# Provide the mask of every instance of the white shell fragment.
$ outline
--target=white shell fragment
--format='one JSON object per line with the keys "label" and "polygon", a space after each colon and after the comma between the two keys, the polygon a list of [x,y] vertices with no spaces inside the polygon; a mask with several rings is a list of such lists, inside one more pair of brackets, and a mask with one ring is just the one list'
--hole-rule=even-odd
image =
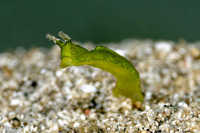
{"label": "white shell fragment", "polygon": [[159,51],[166,52],[170,52],[172,48],[172,45],[170,43],[166,42],[158,42],[154,45],[156,46],[156,50]]}
{"label": "white shell fragment", "polygon": [[94,86],[87,84],[83,84],[80,88],[83,92],[87,93],[96,92],[97,90]]}

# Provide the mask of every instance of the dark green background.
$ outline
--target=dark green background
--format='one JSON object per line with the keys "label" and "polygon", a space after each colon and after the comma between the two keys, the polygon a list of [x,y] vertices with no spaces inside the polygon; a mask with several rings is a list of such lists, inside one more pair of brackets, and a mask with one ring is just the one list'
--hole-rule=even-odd
{"label": "dark green background", "polygon": [[134,38],[145,39],[150,38],[156,40],[164,39],[165,40],[172,40],[176,41],[183,37],[186,41],[193,42],[199,40],[200,30],[200,1],[190,0],[115,0],[103,0],[99,1],[91,0],[57,0],[59,1],[51,0],[15,0],[11,1],[1,1],[0,6],[0,50],[2,51],[15,48],[21,46],[28,48],[35,46],[48,47],[52,46],[52,42],[50,42],[45,38],[46,32],[55,35],[61,30],[70,35],[73,40],[82,41],[80,42],[90,41],[96,43],[116,41],[120,41],[127,38]]}

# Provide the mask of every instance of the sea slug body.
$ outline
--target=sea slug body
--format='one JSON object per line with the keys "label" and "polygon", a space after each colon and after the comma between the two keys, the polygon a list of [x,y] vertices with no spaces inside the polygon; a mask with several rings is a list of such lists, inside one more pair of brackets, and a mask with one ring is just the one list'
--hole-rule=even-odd
{"label": "sea slug body", "polygon": [[138,72],[129,60],[115,52],[103,46],[98,46],[93,50],[90,51],[84,48],[77,44],[74,44],[69,36],[62,32],[59,32],[59,36],[65,41],[58,39],[54,36],[47,34],[47,38],[54,41],[61,49],[61,58],[60,67],[65,68],[65,67],[74,66],[88,65],[99,68],[106,71],[111,73],[112,75],[116,77],[117,81],[116,87],[113,90],[113,94],[116,96],[123,96],[127,98],[129,98],[133,101],[143,101],[143,96],[141,92],[140,78]]}

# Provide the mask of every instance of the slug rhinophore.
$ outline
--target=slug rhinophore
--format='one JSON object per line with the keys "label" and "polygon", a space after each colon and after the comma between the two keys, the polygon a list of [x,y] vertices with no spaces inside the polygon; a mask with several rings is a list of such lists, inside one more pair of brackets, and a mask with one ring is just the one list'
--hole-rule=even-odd
{"label": "slug rhinophore", "polygon": [[140,78],[138,72],[135,68],[130,61],[129,61],[124,57],[111,50],[106,47],[102,46],[98,46],[93,50],[90,51],[84,48],[77,44],[74,44],[71,39],[68,35],[60,31],[58,35],[64,40],[57,39],[56,37],[49,34],[46,35],[47,38],[55,42],[61,49],[61,58],[60,67],[65,68],[65,67],[74,66],[88,65],[99,68],[106,71],[111,73],[111,74],[117,78],[117,82],[116,86],[113,90],[113,94],[116,96],[123,96],[127,98],[131,98],[132,101],[143,101],[143,96],[141,92]]}

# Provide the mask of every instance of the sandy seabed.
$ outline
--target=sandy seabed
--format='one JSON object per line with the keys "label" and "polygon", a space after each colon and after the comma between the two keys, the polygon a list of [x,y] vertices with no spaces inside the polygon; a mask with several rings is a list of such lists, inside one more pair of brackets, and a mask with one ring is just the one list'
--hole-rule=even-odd
{"label": "sandy seabed", "polygon": [[[112,90],[115,86],[116,80],[110,73],[88,66],[71,67],[63,69],[59,68],[60,56],[60,50],[58,46],[54,46],[50,49],[34,48],[26,51],[22,48],[18,48],[11,52],[0,52],[0,132],[4,133],[29,132],[51,133],[58,132],[62,133],[69,132],[86,132],[90,133],[97,132],[115,132],[119,133],[128,132],[132,133],[135,132],[145,133],[149,132],[154,133],[158,132],[171,133],[193,132],[197,133],[200,132],[200,43],[188,44],[184,42],[175,43],[170,41],[159,41],[155,42],[150,40],[140,41],[142,40],[128,40],[117,44],[113,43],[106,44],[107,47],[115,51],[129,59],[140,73],[141,83],[143,88],[142,90],[145,96],[143,105],[134,104],[128,99],[113,97]],[[92,49],[96,46],[90,43],[80,44],[88,49]]]}

